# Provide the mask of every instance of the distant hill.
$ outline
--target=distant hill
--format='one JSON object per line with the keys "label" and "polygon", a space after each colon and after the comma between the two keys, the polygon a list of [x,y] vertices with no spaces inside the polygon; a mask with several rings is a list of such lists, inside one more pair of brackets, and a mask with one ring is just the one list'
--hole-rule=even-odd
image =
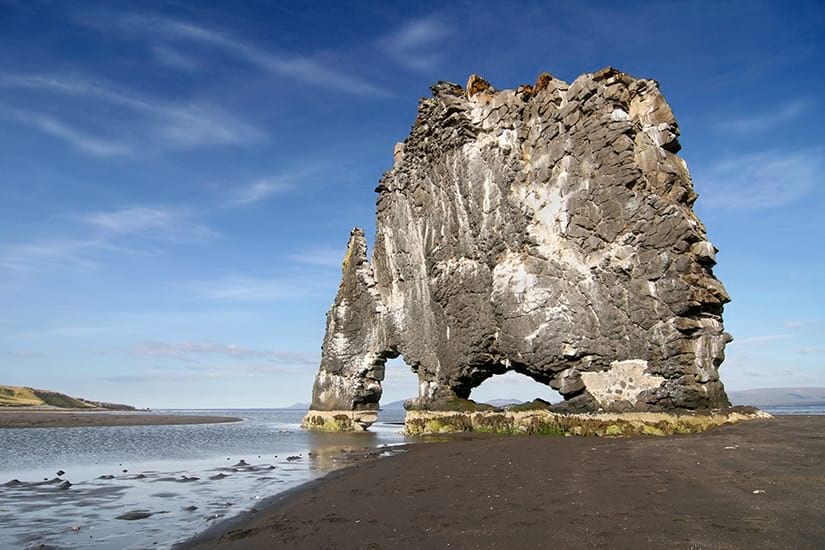
{"label": "distant hill", "polygon": [[308,410],[311,404],[307,403],[303,403],[299,402],[298,403],[294,403],[286,407],[285,408],[285,409],[294,410]]}
{"label": "distant hill", "polygon": [[495,407],[500,408],[510,405],[521,404],[523,401],[516,399],[503,399],[494,399],[486,401],[486,403]]}
{"label": "distant hill", "polygon": [[[523,401],[515,399],[494,399],[486,402],[486,403],[499,408],[504,407],[508,405],[521,404]],[[380,409],[384,411],[403,410],[404,408],[404,404],[406,400],[399,400],[380,405]]]}
{"label": "distant hill", "polygon": [[825,386],[796,388],[765,388],[737,391],[727,391],[728,395],[733,405],[772,406],[820,405],[825,405]]}
{"label": "distant hill", "polygon": [[39,407],[69,409],[96,409],[119,410],[135,410],[135,408],[127,405],[101,402],[72,397],[58,392],[24,387],[0,385],[0,407]]}

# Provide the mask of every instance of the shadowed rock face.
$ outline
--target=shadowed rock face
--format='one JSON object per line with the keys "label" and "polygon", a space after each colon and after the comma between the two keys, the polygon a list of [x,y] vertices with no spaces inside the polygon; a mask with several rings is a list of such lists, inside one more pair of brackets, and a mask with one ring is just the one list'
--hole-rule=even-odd
{"label": "shadowed rock face", "polygon": [[421,386],[415,408],[438,410],[448,407],[491,376],[514,370],[558,390],[566,399],[558,408],[569,411],[660,411],[724,407],[730,405],[717,375],[729,337],[722,325],[722,307],[730,298],[712,272],[716,252],[691,207],[696,198],[685,162],[677,155],[679,128],[655,81],[635,78],[611,68],[566,83],[543,73],[534,86],[498,91],[474,75],[465,88],[442,81],[432,87],[433,98],[422,99],[410,136],[395,148],[395,163],[378,185],[376,241],[370,262],[363,231],[353,229],[344,261],[342,283],[328,317],[321,364],[313,389],[313,411],[372,411],[378,407],[386,359],[401,355],[417,374]]}

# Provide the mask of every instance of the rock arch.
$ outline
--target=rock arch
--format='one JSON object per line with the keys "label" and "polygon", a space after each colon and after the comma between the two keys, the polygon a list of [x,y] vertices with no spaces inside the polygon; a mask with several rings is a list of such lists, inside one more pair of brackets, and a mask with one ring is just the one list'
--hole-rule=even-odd
{"label": "rock arch", "polygon": [[489,377],[512,369],[558,390],[566,400],[555,408],[571,412],[684,410],[721,407],[729,404],[717,372],[730,337],[722,327],[722,309],[729,296],[712,271],[716,251],[691,207],[696,198],[685,162],[676,155],[680,147],[676,122],[655,81],[637,79],[609,67],[566,83],[543,73],[534,85],[499,91],[473,75],[465,88],[442,81],[432,87],[433,98],[422,99],[410,136],[395,149],[395,163],[378,184],[376,239],[370,262],[363,230],[352,230],[343,263],[341,284],[327,319],[321,365],[315,381],[308,427],[339,429],[340,422],[358,427],[368,426],[378,407],[386,359],[402,355],[420,379],[415,408],[444,411]]}

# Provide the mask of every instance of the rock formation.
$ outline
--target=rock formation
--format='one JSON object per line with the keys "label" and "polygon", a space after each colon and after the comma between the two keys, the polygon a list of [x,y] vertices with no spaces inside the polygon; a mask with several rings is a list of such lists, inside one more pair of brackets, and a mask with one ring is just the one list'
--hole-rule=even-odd
{"label": "rock formation", "polygon": [[395,148],[394,165],[378,183],[376,238],[370,262],[363,230],[352,230],[343,265],[343,279],[327,318],[321,365],[315,382],[307,427],[343,429],[368,425],[378,407],[386,359],[401,355],[419,378],[419,395],[409,406],[421,410],[446,410],[466,402],[471,390],[490,377],[513,369],[559,391],[565,399],[555,410],[570,412],[681,411],[729,406],[718,372],[730,336],[723,331],[722,312],[729,295],[712,273],[716,251],[691,208],[696,198],[686,164],[679,156],[678,125],[656,82],[608,68],[578,77],[571,85],[544,73],[535,84],[500,91],[473,74],[466,87],[441,81],[432,87],[433,98],[422,99],[409,137]]}

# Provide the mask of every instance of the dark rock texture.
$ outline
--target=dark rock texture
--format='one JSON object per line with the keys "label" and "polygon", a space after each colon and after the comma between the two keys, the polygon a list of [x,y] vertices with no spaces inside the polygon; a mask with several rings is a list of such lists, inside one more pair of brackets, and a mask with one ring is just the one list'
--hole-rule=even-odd
{"label": "dark rock texture", "polygon": [[378,184],[376,243],[369,262],[364,232],[355,228],[349,238],[340,289],[328,316],[321,365],[313,389],[312,411],[372,411],[378,408],[386,359],[401,355],[419,377],[420,392],[414,408],[438,410],[453,406],[489,377],[512,369],[560,391],[566,401],[557,407],[564,411],[659,411],[716,408],[730,405],[717,375],[729,337],[722,327],[722,310],[729,297],[712,272],[716,251],[691,208],[696,198],[686,164],[679,156],[678,126],[656,83],[608,68],[566,83],[544,73],[534,85],[499,91],[474,74],[466,88],[442,81],[432,87],[433,98],[422,99],[410,136],[395,148],[395,163]]}

